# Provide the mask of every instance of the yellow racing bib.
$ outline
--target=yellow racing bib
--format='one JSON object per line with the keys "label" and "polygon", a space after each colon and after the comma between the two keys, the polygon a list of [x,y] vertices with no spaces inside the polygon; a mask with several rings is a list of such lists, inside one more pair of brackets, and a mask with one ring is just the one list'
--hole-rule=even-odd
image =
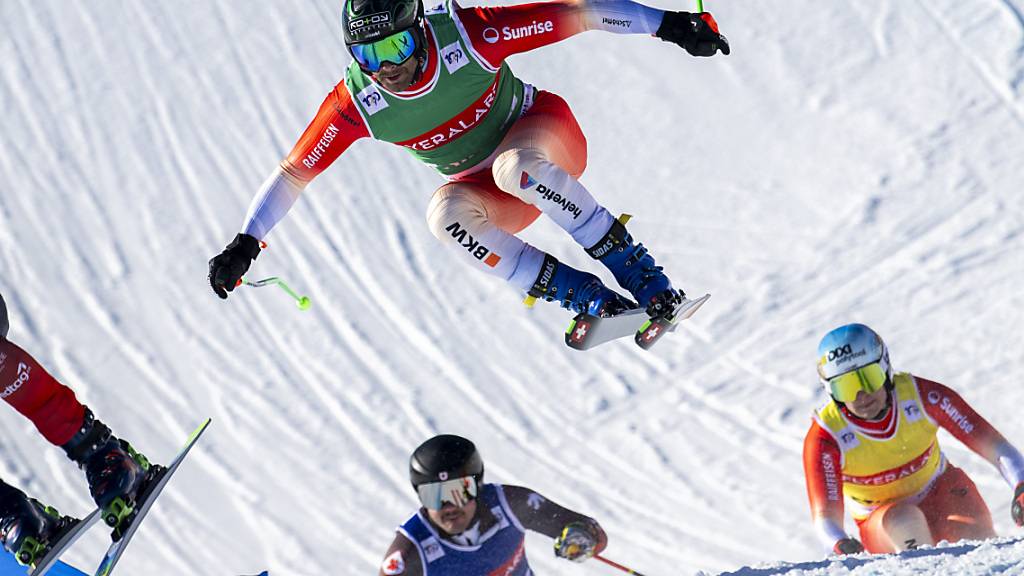
{"label": "yellow racing bib", "polygon": [[943,459],[937,439],[938,427],[925,413],[916,383],[910,374],[901,373],[894,375],[895,395],[894,404],[897,419],[895,431],[889,438],[873,438],[847,419],[833,400],[819,410],[816,416],[820,424],[831,433],[838,443],[841,453],[841,467],[844,496],[869,509],[915,495],[927,487],[940,470]]}

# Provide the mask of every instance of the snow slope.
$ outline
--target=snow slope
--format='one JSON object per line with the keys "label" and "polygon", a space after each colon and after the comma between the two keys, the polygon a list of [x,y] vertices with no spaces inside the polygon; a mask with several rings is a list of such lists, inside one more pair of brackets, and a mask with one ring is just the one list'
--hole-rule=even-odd
{"label": "snow slope", "polygon": [[[272,235],[251,276],[280,275],[314,301],[305,314],[274,289],[243,290],[221,303],[205,284],[206,262],[232,238],[257,187],[297,138],[347,63],[334,0],[248,2],[7,0],[0,4],[0,287],[12,312],[12,339],[29,349],[116,430],[157,460],[168,459],[203,416],[215,424],[167,492],[121,564],[126,574],[374,573],[392,531],[416,506],[405,472],[409,451],[435,432],[459,432],[477,441],[492,481],[524,484],[599,519],[612,536],[608,556],[649,575],[705,572],[773,573],[745,566],[773,560],[798,563],[785,574],[910,573],[909,560],[826,562],[808,520],[799,451],[811,410],[823,399],[814,374],[814,348],[823,332],[843,322],[866,321],[887,338],[895,366],[955,386],[1007,436],[1022,444],[1024,298],[1024,0],[743,3],[708,2],[734,47],[732,56],[698,60],[656,39],[589,33],[510,61],[521,78],[567,97],[589,138],[590,163],[583,180],[611,210],[635,214],[631,228],[686,291],[714,295],[687,328],[648,354],[626,342],[581,355],[560,344],[568,314],[548,304],[527,311],[513,289],[461,266],[425,228],[425,204],[441,180],[395,147],[361,141],[316,182]],[[67,512],[84,514],[90,505],[82,474],[10,409],[0,420],[0,475]],[[1011,491],[993,469],[944,435],[949,458],[973,474],[1003,536],[1020,535],[1008,516]],[[970,564],[1023,571],[1019,543],[924,557],[923,563],[957,557]],[[525,236],[575,266],[594,265],[560,230],[542,219]],[[530,535],[531,561],[540,574],[614,573],[602,565],[571,566],[552,557],[545,538]],[[97,532],[68,557],[81,566],[95,565],[105,538]],[[595,90],[613,72],[615,86]]]}

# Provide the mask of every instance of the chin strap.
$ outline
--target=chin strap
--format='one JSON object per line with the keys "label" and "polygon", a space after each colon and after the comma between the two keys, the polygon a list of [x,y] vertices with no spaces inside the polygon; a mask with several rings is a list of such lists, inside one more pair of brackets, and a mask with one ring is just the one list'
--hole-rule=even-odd
{"label": "chin strap", "polygon": [[426,67],[427,58],[418,58],[418,65],[416,69],[410,86],[414,85],[419,82],[422,78]]}
{"label": "chin strap", "polygon": [[413,84],[414,84],[420,81],[424,74],[429,62],[429,53],[425,35],[422,35],[424,47],[420,50],[420,54],[416,56],[418,63],[413,80]]}
{"label": "chin strap", "polygon": [[451,540],[463,546],[474,546],[478,544],[480,539],[480,523],[478,519],[469,527],[461,533],[449,536]]}
{"label": "chin strap", "polygon": [[418,46],[414,55],[418,62],[418,65],[414,75],[412,83],[415,84],[420,81],[427,67],[429,60],[429,45],[426,33],[425,26],[421,20],[418,25],[417,29],[414,33]]}

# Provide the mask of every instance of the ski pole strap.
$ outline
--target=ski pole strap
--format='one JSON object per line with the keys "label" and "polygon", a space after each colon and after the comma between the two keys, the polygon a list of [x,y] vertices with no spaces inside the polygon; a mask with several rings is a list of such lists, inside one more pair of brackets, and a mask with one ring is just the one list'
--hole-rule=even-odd
{"label": "ski pole strap", "polygon": [[629,574],[636,576],[644,576],[644,575],[636,571],[618,563],[608,559],[600,555],[595,555],[594,558],[610,566]]}

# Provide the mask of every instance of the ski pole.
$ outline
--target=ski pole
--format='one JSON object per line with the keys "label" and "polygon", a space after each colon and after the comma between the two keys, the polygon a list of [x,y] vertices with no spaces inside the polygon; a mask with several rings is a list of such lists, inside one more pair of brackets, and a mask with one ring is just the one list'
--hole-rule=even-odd
{"label": "ski pole", "polygon": [[704,10],[703,5],[703,0],[696,0],[698,12],[703,14]]}
{"label": "ski pole", "polygon": [[644,575],[636,571],[599,555],[595,555],[594,558],[606,564],[624,572],[636,576],[642,576]]}
{"label": "ski pole", "polygon": [[239,280],[236,286],[244,285],[256,288],[272,285],[277,285],[296,301],[298,308],[304,311],[309,309],[311,305],[310,299],[306,296],[300,296],[293,290],[283,280],[278,277],[270,277],[254,282],[243,278]]}

